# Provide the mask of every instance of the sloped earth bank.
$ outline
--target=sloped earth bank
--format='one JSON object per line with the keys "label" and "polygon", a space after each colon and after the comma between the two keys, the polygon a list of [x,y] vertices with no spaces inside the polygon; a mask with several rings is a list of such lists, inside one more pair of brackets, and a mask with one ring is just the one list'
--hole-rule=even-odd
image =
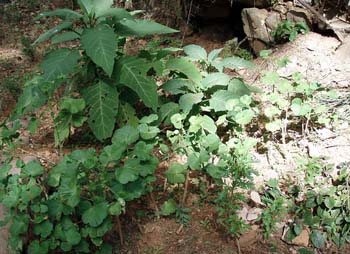
{"label": "sloped earth bank", "polygon": [[[171,253],[188,254],[192,253],[215,254],[262,253],[296,253],[300,246],[308,244],[309,236],[307,232],[294,244],[289,244],[281,240],[287,221],[279,223],[276,231],[269,240],[264,240],[261,229],[256,221],[260,208],[251,192],[251,200],[242,207],[241,215],[251,224],[251,229],[237,240],[229,239],[215,222],[216,211],[212,204],[201,204],[199,194],[193,193],[188,196],[187,203],[191,210],[190,214],[192,219],[188,227],[181,227],[174,219],[164,218],[153,218],[155,207],[147,198],[132,205],[130,211],[143,210],[145,214],[129,214],[123,218],[124,244],[121,248],[123,253],[137,254],[142,253]],[[259,59],[255,61],[257,67],[253,70],[240,73],[248,83],[263,87],[263,85],[258,83],[260,72],[264,70],[276,70],[274,60],[283,57],[288,57],[290,61],[285,68],[279,70],[281,75],[288,76],[295,72],[300,72],[310,81],[316,81],[325,86],[334,88],[345,96],[349,91],[350,81],[350,41],[341,45],[335,38],[322,36],[314,33],[310,33],[304,36],[299,36],[297,40],[274,49],[269,60]],[[285,179],[292,179],[291,183],[298,178],[296,167],[298,158],[305,156],[312,157],[327,156],[329,162],[333,164],[335,171],[337,165],[350,162],[350,131],[346,121],[333,130],[324,128],[304,136],[293,135],[293,140],[282,146],[278,140],[269,141],[264,152],[252,151],[252,155],[255,160],[254,167],[259,173],[255,180],[257,189],[265,184],[267,180],[278,178],[283,184]],[[38,158],[43,164],[59,160],[56,151],[51,145],[45,145],[47,140],[39,135],[29,138],[27,133],[23,133],[22,141],[24,145],[18,151],[18,156],[26,162]],[[6,247],[8,234],[5,228],[0,228],[0,254],[8,254],[9,252]],[[191,38],[198,44],[210,49],[222,46],[216,42],[214,47],[211,42]],[[346,247],[340,250],[328,249],[321,253],[350,253],[350,249]],[[346,118],[349,114],[344,107],[336,107],[338,111]],[[166,162],[160,166],[160,174],[167,166]],[[41,133],[47,133],[53,130],[44,129]],[[156,200],[156,203],[161,204],[163,200]],[[0,220],[3,212],[0,209]],[[161,194],[163,190],[156,190]],[[136,220],[141,216],[142,220]]]}

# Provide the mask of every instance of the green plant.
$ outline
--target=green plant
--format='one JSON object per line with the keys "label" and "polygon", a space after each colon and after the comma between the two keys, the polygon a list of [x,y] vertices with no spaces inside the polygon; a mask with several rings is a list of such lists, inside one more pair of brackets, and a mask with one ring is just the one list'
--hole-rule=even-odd
{"label": "green plant", "polygon": [[[58,87],[63,87],[63,101],[71,98],[73,102],[86,106],[80,108],[81,116],[86,115],[88,125],[96,137],[102,141],[111,137],[118,119],[126,107],[136,107],[140,98],[146,107],[156,111],[158,103],[157,85],[150,71],[156,68],[158,74],[163,72],[165,63],[162,59],[174,51],[165,49],[145,56],[128,56],[124,54],[124,47],[127,36],[141,36],[177,32],[172,29],[155,22],[136,19],[128,11],[118,8],[112,8],[113,0],[94,1],[82,0],[79,3],[82,13],[67,9],[58,9],[53,11],[41,13],[37,18],[56,16],[64,21],[40,36],[32,45],[36,45],[50,39],[53,44],[69,42],[74,40],[78,42],[77,46],[60,47],[47,54],[40,66],[43,74],[35,77],[33,81],[28,83],[11,118],[13,120],[43,105]],[[56,124],[56,133],[64,132],[64,135],[56,135],[56,144],[60,146],[69,135],[69,129],[67,124]],[[62,122],[62,114],[56,117],[56,122]],[[73,126],[81,126],[82,122],[73,123]],[[67,110],[63,106],[62,110]]]}
{"label": "green plant", "polygon": [[299,127],[304,134],[308,132],[311,124],[329,125],[333,116],[328,113],[329,111],[328,107],[319,103],[317,96],[323,94],[322,96],[329,96],[329,92],[324,93],[325,89],[318,83],[310,83],[303,79],[299,72],[292,75],[292,81],[282,77],[276,72],[264,72],[264,76],[262,78],[263,83],[270,86],[271,90],[265,93],[262,100],[266,104],[264,108],[264,115],[267,117],[268,121],[265,126],[267,130],[273,133],[281,130],[283,142],[284,142],[288,133],[288,128],[293,125]]}
{"label": "green plant", "polygon": [[[303,227],[309,228],[311,232],[310,237],[311,243],[315,248],[320,249],[325,248],[327,240],[332,241],[339,247],[343,246],[346,242],[350,243],[350,222],[349,217],[350,213],[349,184],[349,175],[346,168],[340,168],[339,176],[335,179],[326,174],[327,165],[323,162],[319,160],[312,160],[304,164],[305,178],[306,179],[304,188],[295,188],[289,192],[293,195],[293,203],[292,210],[295,214],[294,221],[289,230],[287,236],[288,240],[292,239],[299,235]],[[322,181],[319,176],[322,172],[324,174]]]}
{"label": "green plant", "polygon": [[[10,246],[15,253],[25,252],[30,254],[53,253],[112,253],[112,246],[105,241],[105,235],[112,231],[116,230],[113,225],[118,218],[125,210],[127,202],[138,198],[152,190],[150,185],[155,179],[154,173],[159,162],[152,154],[155,142],[149,143],[150,139],[143,130],[129,126],[125,126],[115,132],[111,145],[104,147],[98,155],[94,149],[76,150],[67,156],[51,170],[47,171],[36,161],[32,161],[26,164],[19,160],[16,165],[22,170],[20,175],[9,174],[11,167],[8,160],[0,166],[0,202],[10,210],[6,217],[6,222],[11,221],[10,232]],[[117,228],[118,233],[121,234],[121,228]]]}
{"label": "green plant", "polygon": [[298,33],[306,34],[309,30],[308,26],[303,22],[298,22],[294,23],[289,20],[286,20],[278,24],[277,28],[271,32],[272,37],[273,37],[275,42],[279,43],[284,42],[288,40],[291,42],[295,40],[296,38]]}
{"label": "green plant", "polygon": [[36,53],[37,55],[35,48],[31,45],[31,41],[29,37],[23,36],[21,38],[21,43],[23,47],[22,51],[24,55],[28,57],[30,61],[35,61],[36,57]]}
{"label": "green plant", "polygon": [[265,238],[269,238],[270,237],[272,232],[275,230],[276,224],[284,218],[287,212],[287,210],[285,206],[285,199],[282,195],[278,187],[273,187],[266,191],[262,197],[262,202],[267,206],[263,211],[259,219],[261,221],[264,232],[264,236]]}

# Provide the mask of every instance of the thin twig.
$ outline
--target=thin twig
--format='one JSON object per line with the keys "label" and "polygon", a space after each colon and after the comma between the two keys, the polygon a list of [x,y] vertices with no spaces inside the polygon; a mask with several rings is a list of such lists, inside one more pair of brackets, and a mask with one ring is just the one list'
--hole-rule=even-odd
{"label": "thin twig", "polygon": [[116,218],[116,220],[117,228],[120,239],[121,245],[124,245],[124,241],[123,236],[121,224],[119,216]]}
{"label": "thin twig", "polygon": [[187,18],[185,30],[184,30],[181,42],[181,47],[182,47],[184,42],[185,36],[187,32],[188,27],[190,20],[192,10],[193,0],[191,0],[189,10],[187,14]]}

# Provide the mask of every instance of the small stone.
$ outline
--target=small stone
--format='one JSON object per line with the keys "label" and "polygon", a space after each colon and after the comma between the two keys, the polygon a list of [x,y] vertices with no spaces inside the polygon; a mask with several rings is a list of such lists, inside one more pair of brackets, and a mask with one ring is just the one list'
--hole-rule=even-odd
{"label": "small stone", "polygon": [[301,246],[307,247],[309,243],[310,238],[309,233],[309,231],[305,229],[303,230],[302,230],[301,234],[292,240],[292,243],[296,245]]}
{"label": "small stone", "polygon": [[247,222],[248,209],[245,207],[242,208],[242,209],[238,211],[237,216],[246,222]]}
{"label": "small stone", "polygon": [[258,192],[254,191],[253,190],[250,194],[250,197],[252,201],[256,204],[263,205],[263,203],[261,201],[260,194]]}
{"label": "small stone", "polygon": [[314,144],[313,143],[309,143],[308,145],[308,149],[309,155],[311,158],[321,157],[321,155],[320,148]]}
{"label": "small stone", "polygon": [[323,128],[319,130],[316,132],[320,135],[318,136],[322,139],[321,140],[331,139],[330,138],[336,137],[335,133],[330,130],[327,128]]}
{"label": "small stone", "polygon": [[252,208],[254,209],[250,209],[247,216],[247,221],[251,221],[255,220],[261,215],[262,211],[262,209],[258,208]]}

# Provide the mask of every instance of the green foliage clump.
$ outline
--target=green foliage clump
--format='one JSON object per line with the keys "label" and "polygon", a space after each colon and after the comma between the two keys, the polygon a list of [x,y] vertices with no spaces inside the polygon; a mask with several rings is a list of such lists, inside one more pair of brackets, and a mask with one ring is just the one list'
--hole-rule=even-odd
{"label": "green foliage clump", "polygon": [[273,37],[275,42],[280,43],[287,41],[291,41],[290,42],[294,41],[299,33],[304,34],[308,32],[309,30],[308,26],[303,22],[298,22],[294,23],[289,20],[286,20],[278,24],[277,28],[271,32],[272,37]]}

